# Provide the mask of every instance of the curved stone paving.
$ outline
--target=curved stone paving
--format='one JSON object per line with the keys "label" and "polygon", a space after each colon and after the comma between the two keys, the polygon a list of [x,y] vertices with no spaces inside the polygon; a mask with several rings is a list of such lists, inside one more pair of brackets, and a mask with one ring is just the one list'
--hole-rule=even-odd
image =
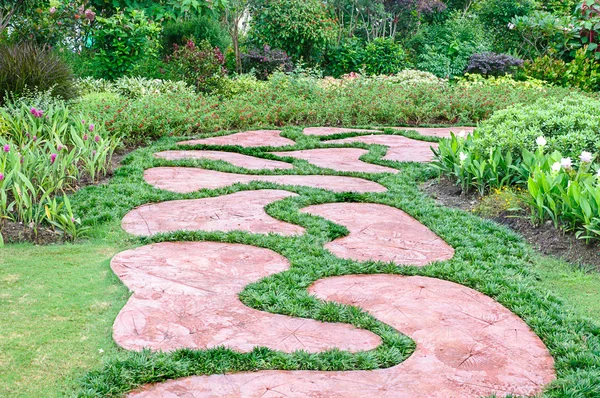
{"label": "curved stone paving", "polygon": [[312,320],[266,313],[244,306],[237,296],[245,286],[270,275],[282,272],[289,268],[289,261],[271,250],[244,245],[207,242],[174,243],[168,242],[146,246],[118,254],[111,262],[111,267],[128,288],[134,293],[119,314],[114,324],[113,335],[116,342],[125,349],[138,350],[145,348],[166,351],[181,348],[202,349],[223,346],[247,353],[259,345],[286,352],[301,350],[319,352],[336,347],[353,352],[375,348],[380,342],[380,338],[368,331],[360,330],[346,324],[328,324]]}
{"label": "curved stone paving", "polygon": [[198,159],[221,160],[238,167],[254,170],[260,170],[264,169],[268,170],[281,169],[292,169],[293,165],[285,162],[260,158],[232,152],[214,151],[199,151],[197,150],[183,151],[172,150],[155,153],[154,157],[171,161],[177,160]]}
{"label": "curved stone paving", "polygon": [[392,275],[354,275],[319,280],[310,288],[310,292],[322,299],[361,307],[380,320],[411,337],[417,344],[416,350],[410,358],[395,367],[380,370],[339,372],[303,371],[269,371],[193,377],[162,383],[131,394],[131,397],[308,397],[387,397],[391,398],[406,397],[472,398],[496,394],[503,396],[508,394],[531,395],[541,392],[542,387],[554,379],[553,361],[540,339],[516,316],[496,302],[480,293],[455,283],[424,277],[408,277]]}
{"label": "curved stone paving", "polygon": [[275,233],[283,235],[294,235],[304,233],[304,228],[274,219],[265,212],[264,207],[271,203],[288,197],[297,195],[288,191],[274,190],[258,190],[256,191],[245,191],[223,196],[202,199],[173,201],[144,205],[128,213],[122,221],[122,228],[129,233],[140,236],[147,236],[159,233],[182,230],[193,231],[197,230],[226,232],[237,230],[255,233]]}
{"label": "curved stone paving", "polygon": [[389,148],[387,153],[382,159],[386,160],[406,162],[406,161],[419,162],[428,162],[432,161],[434,156],[431,147],[438,149],[438,144],[434,143],[416,140],[398,135],[373,135],[353,137],[337,140],[324,141],[323,144],[345,144],[358,142],[368,144],[375,144],[387,146]]}
{"label": "curved stone paving", "polygon": [[191,146],[198,145],[214,145],[252,147],[258,147],[267,146],[274,147],[295,145],[295,141],[280,136],[281,131],[277,130],[257,130],[251,131],[243,132],[222,136],[179,142],[178,145],[187,145]]}
{"label": "curved stone paving", "polygon": [[330,190],[336,192],[383,192],[387,189],[380,184],[364,179],[349,177],[328,176],[314,175],[310,176],[298,175],[246,175],[194,168],[159,167],[146,170],[144,174],[144,180],[157,188],[179,193],[189,193],[204,189],[214,189],[227,187],[237,183],[246,184],[255,181],[260,181],[286,185],[297,185]]}
{"label": "curved stone paving", "polygon": [[398,170],[391,168],[364,162],[358,158],[368,153],[368,150],[356,148],[321,148],[317,149],[283,152],[272,152],[274,155],[282,157],[290,157],[305,160],[312,164],[322,168],[326,168],[344,172],[386,173],[398,173]]}
{"label": "curved stone paving", "polygon": [[305,135],[318,136],[325,136],[338,134],[353,133],[369,133],[382,132],[379,130],[369,130],[361,129],[343,128],[321,127],[309,127],[311,128],[306,128],[302,131]]}
{"label": "curved stone paving", "polygon": [[[388,369],[342,372],[302,371],[266,371],[191,377],[147,386],[130,395],[137,397],[407,397],[467,398],[491,395],[534,395],[555,378],[553,360],[541,340],[515,315],[495,301],[478,292],[451,282],[418,276],[380,275],[350,275],[319,280],[308,290],[320,299],[360,307],[378,319],[412,338],[416,343],[416,350],[405,362]],[[200,349],[221,346],[244,352],[260,346],[286,352],[301,350],[319,352],[333,348],[354,352],[376,348],[382,342],[378,336],[345,324],[334,324],[267,313],[248,308],[239,301],[238,294],[249,284],[289,269],[289,261],[272,250],[243,245],[208,242],[169,242],[150,245],[118,254],[111,262],[112,269],[134,293],[114,323],[114,339],[125,349],[173,350],[179,348]],[[300,212],[322,217],[347,228],[350,234],[327,244],[326,248],[339,257],[362,261],[373,260],[420,266],[451,258],[455,251],[431,231],[399,209],[377,204],[359,203],[330,203],[303,208]],[[273,219],[264,212],[264,205],[296,195],[279,189],[240,192],[215,198],[167,202],[143,206],[130,212],[123,220],[123,227],[133,234],[144,235],[177,230],[240,230],[258,233],[275,232],[286,235],[302,233],[301,227]],[[191,168],[162,167],[146,170],[144,176],[147,182],[159,188],[182,193],[225,187],[237,183],[264,181],[287,185],[302,185],[335,191],[384,192],[386,188],[369,180],[347,177],[286,175],[254,176]],[[387,160],[429,161],[431,144],[391,135],[375,135],[328,142],[362,142],[389,146]],[[275,145],[280,135],[261,136],[259,144],[252,132],[245,132],[237,144],[251,146]],[[360,172],[373,165],[357,162],[358,156],[351,162]],[[326,128],[312,133],[328,135],[341,132]],[[235,134],[226,140],[230,146]],[[164,155],[159,156],[186,156],[190,154]]]}
{"label": "curved stone paving", "polygon": [[332,203],[302,208],[301,212],[322,217],[335,223],[345,226],[350,232],[348,236],[337,239],[325,245],[327,249],[340,258],[350,259],[358,261],[375,261],[394,262],[398,264],[422,266],[435,261],[447,260],[453,257],[455,251],[440,238],[422,224],[399,209],[379,204],[361,203]]}
{"label": "curved stone paving", "polygon": [[467,133],[472,133],[475,129],[475,127],[466,127],[460,126],[458,127],[453,127],[431,128],[409,127],[395,127],[392,129],[401,130],[405,130],[415,131],[424,136],[432,136],[442,138],[450,138],[452,133],[457,134],[464,130]]}

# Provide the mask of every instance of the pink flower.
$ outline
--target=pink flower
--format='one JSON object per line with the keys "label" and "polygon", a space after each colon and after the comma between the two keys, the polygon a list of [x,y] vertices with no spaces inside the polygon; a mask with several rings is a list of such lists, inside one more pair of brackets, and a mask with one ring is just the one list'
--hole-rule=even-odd
{"label": "pink flower", "polygon": [[90,132],[93,132],[95,128],[94,124],[90,124],[88,128]]}
{"label": "pink flower", "polygon": [[37,118],[39,118],[43,117],[43,111],[41,110],[35,109],[37,108],[32,107],[30,111],[33,116]]}
{"label": "pink flower", "polygon": [[4,180],[4,174],[0,173],[0,181]]}
{"label": "pink flower", "polygon": [[51,164],[54,164],[57,157],[57,154],[53,154],[55,153],[51,154],[50,159],[51,160]]}
{"label": "pink flower", "polygon": [[94,137],[94,140],[97,144],[100,140],[100,137],[101,136],[97,135]]}
{"label": "pink flower", "polygon": [[59,144],[57,148],[57,149],[59,152],[62,151],[63,148],[64,150],[64,146]]}
{"label": "pink flower", "polygon": [[51,7],[49,10],[50,13],[53,14],[57,11],[56,7]]}
{"label": "pink flower", "polygon": [[84,134],[83,139],[85,141],[87,141],[89,137],[88,136],[87,134]]}
{"label": "pink flower", "polygon": [[36,140],[37,142],[37,136],[33,136],[32,140],[35,142]]}
{"label": "pink flower", "polygon": [[85,120],[82,120],[81,123],[84,124],[85,124]]}
{"label": "pink flower", "polygon": [[6,144],[3,149],[5,150],[3,151],[7,153],[10,152],[10,145]]}

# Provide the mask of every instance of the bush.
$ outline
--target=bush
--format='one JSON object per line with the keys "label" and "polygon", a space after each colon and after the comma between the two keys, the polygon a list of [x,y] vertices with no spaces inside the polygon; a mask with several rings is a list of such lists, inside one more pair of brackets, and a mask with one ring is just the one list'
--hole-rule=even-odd
{"label": "bush", "polygon": [[164,54],[169,55],[172,51],[175,44],[180,45],[184,45],[190,38],[196,42],[207,41],[214,47],[221,49],[226,49],[231,43],[231,39],[229,35],[218,21],[208,16],[201,16],[192,18],[184,21],[170,22],[164,24],[163,26],[161,43]]}
{"label": "bush", "polygon": [[524,62],[522,59],[518,59],[507,54],[485,53],[473,54],[470,59],[467,68],[465,72],[481,74],[487,76],[496,76],[509,74],[513,74],[517,68],[522,67]]}
{"label": "bush", "polygon": [[479,153],[486,153],[491,148],[499,148],[503,151],[518,155],[523,148],[533,151],[537,147],[536,138],[543,135],[547,140],[547,151],[558,151],[569,157],[576,157],[583,151],[596,152],[600,151],[600,114],[595,110],[600,109],[600,100],[580,95],[572,95],[562,99],[542,99],[531,105],[520,105],[496,112],[489,120],[483,122],[478,128],[474,143],[474,150]]}
{"label": "bush", "polygon": [[508,51],[518,40],[516,32],[509,29],[509,26],[515,17],[526,16],[534,12],[538,6],[536,0],[484,0],[479,4],[478,15],[480,20],[490,34],[490,37],[494,38],[494,49],[497,51]]}
{"label": "bush", "polygon": [[48,91],[54,96],[65,99],[69,99],[78,95],[73,74],[68,65],[49,49],[29,43],[22,43],[15,45],[0,45],[0,104],[6,101],[7,97],[23,95],[29,91]]}
{"label": "bush", "polygon": [[114,79],[131,73],[135,65],[146,58],[157,56],[159,45],[158,39],[161,29],[159,24],[148,21],[143,11],[134,10],[127,13],[119,12],[108,18],[96,17],[99,25],[95,31],[93,48],[95,52],[94,63],[96,70],[96,77]]}
{"label": "bush", "polygon": [[168,57],[168,62],[181,77],[185,82],[194,87],[200,92],[210,92],[219,88],[221,84],[221,80],[226,76],[226,70],[224,67],[225,60],[223,55],[218,48],[213,48],[208,41],[202,41],[198,46],[190,39],[185,46],[174,45],[175,49],[172,55]]}
{"label": "bush", "polygon": [[243,71],[246,73],[253,72],[258,79],[265,80],[274,72],[278,70],[285,72],[290,72],[293,70],[294,66],[290,57],[283,50],[275,49],[271,49],[267,44],[261,49],[253,49],[248,52],[241,55]]}
{"label": "bush", "polygon": [[595,61],[587,55],[587,50],[584,48],[578,50],[574,59],[569,62],[554,58],[550,54],[525,63],[524,73],[528,76],[562,86],[579,88],[585,91],[596,91],[600,90],[600,63]]}
{"label": "bush", "polygon": [[370,42],[364,43],[356,39],[349,40],[337,47],[330,49],[327,54],[327,72],[336,77],[353,72],[363,72],[369,75],[394,74],[400,72],[408,66],[407,57],[401,45],[390,38],[377,38]]}

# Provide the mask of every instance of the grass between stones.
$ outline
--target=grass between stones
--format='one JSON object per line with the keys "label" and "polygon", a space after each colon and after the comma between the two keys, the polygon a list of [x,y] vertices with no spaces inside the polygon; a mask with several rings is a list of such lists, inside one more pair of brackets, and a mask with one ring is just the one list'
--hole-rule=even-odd
{"label": "grass between stones", "polygon": [[[123,304],[123,287],[110,275],[106,286],[96,280],[89,298],[112,303],[110,310],[98,316],[98,333],[90,333],[97,344],[106,344],[103,363],[78,380],[75,396],[118,396],[143,384],[192,375],[267,369],[299,369],[332,370],[368,369],[392,366],[406,359],[415,347],[411,340],[356,308],[319,301],[307,294],[306,287],[320,278],[339,275],[384,273],[427,276],[453,281],[477,290],[495,299],[518,315],[541,337],[555,359],[558,380],[548,388],[546,395],[553,397],[600,397],[600,327],[578,314],[549,292],[548,288],[567,294],[572,283],[583,280],[584,276],[561,283],[551,279],[561,274],[553,267],[538,267],[543,261],[517,235],[503,227],[461,211],[439,206],[417,189],[419,183],[436,175],[427,165],[377,160],[387,151],[384,147],[374,146],[361,160],[401,169],[399,175],[381,174],[341,173],[320,169],[300,160],[295,160],[296,170],[250,172],[219,161],[191,160],[171,162],[153,158],[153,152],[171,149],[188,149],[178,147],[173,139],[164,139],[149,148],[141,149],[129,155],[108,185],[87,188],[75,194],[72,200],[76,213],[92,225],[92,242],[112,242],[111,251],[162,241],[193,241],[206,240],[247,244],[274,250],[291,260],[291,269],[248,286],[240,296],[243,302],[251,307],[266,311],[333,322],[346,322],[372,331],[382,337],[383,345],[370,352],[351,354],[334,350],[319,354],[295,353],[289,355],[261,348],[245,355],[225,349],[195,351],[182,349],[172,353],[128,352],[117,349],[110,339],[110,325]],[[172,165],[209,168],[215,170],[249,174],[322,174],[356,176],[375,181],[389,188],[388,192],[373,194],[337,194],[322,190],[300,187],[285,187],[299,195],[269,205],[266,210],[270,216],[305,227],[306,234],[296,237],[242,233],[175,232],[148,238],[129,237],[119,230],[120,219],[132,208],[148,203],[180,199],[212,197],[249,189],[282,188],[272,183],[239,184],[224,189],[178,194],[158,190],[144,183],[142,173],[145,168]],[[379,203],[400,208],[417,219],[455,248],[455,258],[420,268],[373,262],[360,263],[337,258],[323,249],[323,244],[346,234],[346,229],[320,218],[297,212],[303,207],[330,202],[364,202]],[[81,256],[88,255],[94,264],[88,264],[89,278],[110,274],[107,261],[89,250],[97,246],[91,244],[76,246]],[[324,147],[318,137],[303,137],[299,128],[285,128],[283,136],[297,140],[294,150]],[[234,150],[244,154],[276,159],[260,150],[225,147],[209,147],[214,150]],[[72,285],[71,289],[77,292],[86,288],[66,277],[55,278],[53,282]],[[80,355],[64,354],[75,360],[82,358],[80,364],[75,362],[71,368],[90,367],[85,359],[90,353]],[[35,330],[43,326],[39,323],[22,329]],[[586,301],[574,299],[571,304],[587,305]],[[362,144],[349,144],[348,147],[370,148]],[[357,134],[345,134],[327,138],[344,138]],[[70,312],[63,308],[57,311],[64,317]],[[592,281],[585,286],[593,289]]]}

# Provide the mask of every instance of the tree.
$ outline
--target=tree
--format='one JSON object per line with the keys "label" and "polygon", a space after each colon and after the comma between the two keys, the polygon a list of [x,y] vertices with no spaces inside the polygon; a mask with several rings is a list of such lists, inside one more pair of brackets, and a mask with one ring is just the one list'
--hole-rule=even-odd
{"label": "tree", "polygon": [[224,7],[222,20],[228,31],[231,37],[235,55],[236,67],[236,72],[241,73],[242,71],[241,54],[239,42],[240,36],[240,25],[242,21],[247,15],[249,7],[249,0],[230,0]]}

